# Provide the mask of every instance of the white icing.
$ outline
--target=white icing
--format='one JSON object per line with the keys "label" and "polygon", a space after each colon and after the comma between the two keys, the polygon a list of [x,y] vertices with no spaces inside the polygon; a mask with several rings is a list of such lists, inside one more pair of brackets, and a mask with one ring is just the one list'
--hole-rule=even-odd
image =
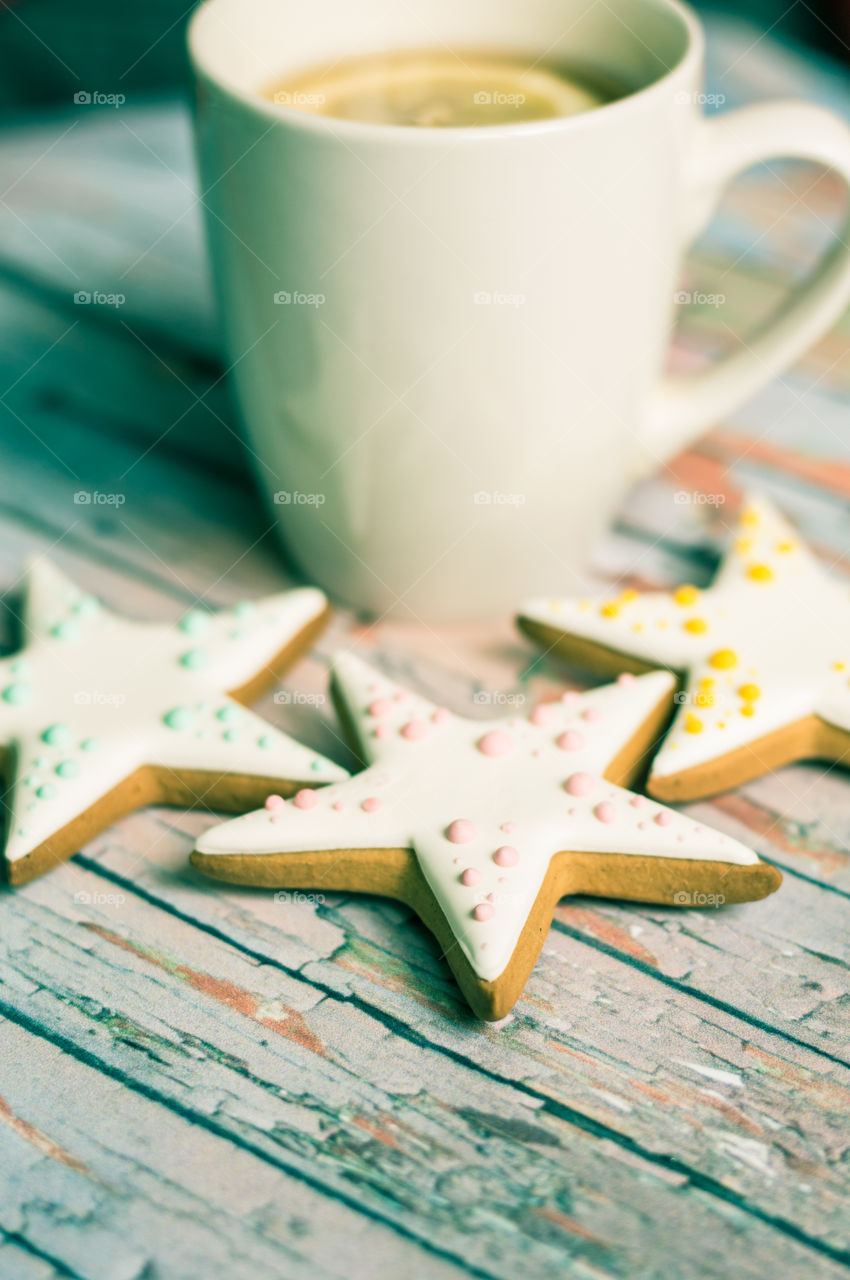
{"label": "white icing", "polygon": [[[675,593],[647,593],[629,601],[610,596],[582,602],[574,599],[534,600],[523,605],[522,615],[543,624],[687,674],[683,703],[653,764],[651,778],[663,778],[706,763],[812,713],[841,728],[850,730],[850,589],[827,577],[793,530],[766,498],[750,495],[730,549],[712,586],[700,592],[693,605],[676,604]],[[710,660],[719,650],[730,650],[736,657],[734,668],[718,669]],[[686,630],[684,624],[693,617],[706,621],[706,630],[698,635]],[[750,577],[750,570],[764,566],[770,573],[768,581]],[[739,691],[750,684],[758,689],[758,698],[744,698]]]}
{"label": "white icing", "polygon": [[[327,606],[323,593],[312,589],[295,590],[213,615],[194,611],[190,620],[171,625],[135,623],[110,613],[47,562],[39,559],[29,568],[23,617],[24,649],[0,662],[0,742],[12,749],[12,777],[7,780],[5,857],[10,862],[24,857],[143,764],[270,777],[313,783],[347,776],[345,771],[304,747],[225,695],[225,690],[237,690],[259,672]],[[165,719],[174,710],[189,711],[187,728],[170,728]],[[191,651],[200,665],[194,670],[180,659]]]}
{"label": "white icing", "polygon": [[[484,723],[451,716],[393,683],[353,656],[345,654],[336,657],[333,675],[369,767],[351,780],[318,791],[315,806],[301,811],[293,801],[273,811],[261,810],[208,830],[196,845],[206,855],[238,853],[260,856],[271,853],[366,848],[412,848],[458,942],[477,974],[490,981],[504,971],[522,932],[552,855],[561,850],[620,853],[750,864],[758,860],[752,852],[734,840],[603,780],[601,775],[673,685],[673,678],[662,671],[548,705],[536,723],[520,715]],[[494,729],[508,736],[512,748],[506,754],[487,756],[477,744]],[[453,844],[445,835],[451,823],[459,819],[471,821],[477,835],[467,843]],[[592,775],[591,792],[585,796],[568,795],[563,784],[578,772]],[[520,854],[516,866],[498,866],[492,855],[506,845]],[[563,750],[556,742],[568,730],[582,735],[581,749]],[[593,812],[605,800],[615,805],[616,821],[604,824]],[[471,914],[493,894],[494,918],[481,923]],[[426,725],[424,736],[410,741],[400,731],[412,722]],[[388,703],[386,714],[375,716],[369,711],[377,699]],[[375,797],[381,802],[377,812],[365,812],[362,802]],[[460,879],[467,868],[477,873],[475,885],[464,885]],[[659,826],[654,819],[663,811],[669,825]]]}

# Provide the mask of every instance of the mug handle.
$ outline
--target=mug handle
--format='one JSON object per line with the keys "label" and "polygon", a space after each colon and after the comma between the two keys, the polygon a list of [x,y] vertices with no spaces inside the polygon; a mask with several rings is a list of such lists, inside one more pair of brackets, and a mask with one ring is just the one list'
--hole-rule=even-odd
{"label": "mug handle", "polygon": [[[835,244],[814,274],[742,348],[704,372],[664,378],[654,397],[643,439],[644,459],[647,470],[678,452],[712,423],[723,418],[789,365],[838,320],[850,298],[850,215]],[[850,130],[835,114],[814,104],[781,101],[738,109],[712,121],[701,120],[694,156],[690,218],[684,234],[690,242],[709,221],[725,185],[754,164],[772,158],[813,160],[830,167],[844,182],[850,206]]]}

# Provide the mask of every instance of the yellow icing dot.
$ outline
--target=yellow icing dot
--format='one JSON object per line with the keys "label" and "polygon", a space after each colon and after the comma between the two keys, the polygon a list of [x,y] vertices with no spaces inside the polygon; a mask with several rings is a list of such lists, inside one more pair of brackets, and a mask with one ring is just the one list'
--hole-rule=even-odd
{"label": "yellow icing dot", "polygon": [[639,593],[635,590],[631,588],[627,588],[621,592],[619,599],[621,603],[626,604],[631,602],[637,599]]}
{"label": "yellow icing dot", "polygon": [[740,697],[747,701],[756,701],[761,695],[761,691],[759,687],[752,683],[748,683],[739,687],[738,692]]}
{"label": "yellow icing dot", "polygon": [[714,677],[704,677],[699,682],[700,688],[705,689],[713,688],[716,682]]}
{"label": "yellow icing dot", "polygon": [[707,622],[703,619],[698,617],[688,619],[684,622],[683,627],[687,632],[694,634],[702,634],[706,632],[708,628]]}
{"label": "yellow icing dot", "polygon": [[713,706],[715,701],[714,696],[711,692],[701,691],[697,693],[696,698],[697,704],[702,707],[708,707]]}
{"label": "yellow icing dot", "polygon": [[689,606],[695,603],[699,597],[699,591],[694,585],[684,584],[677,588],[673,594],[673,599],[676,604],[682,606]]}
{"label": "yellow icing dot", "polygon": [[752,581],[759,582],[768,582],[772,580],[773,576],[773,572],[768,565],[760,564],[753,564],[748,567],[747,571],[747,575]]}
{"label": "yellow icing dot", "polygon": [[727,723],[723,722],[718,722],[717,728],[721,729],[725,729]]}
{"label": "yellow icing dot", "polygon": [[702,732],[704,727],[702,720],[692,714],[688,714],[685,719],[684,729],[691,734],[698,734]]}
{"label": "yellow icing dot", "polygon": [[746,508],[741,516],[740,523],[745,526],[752,527],[759,525],[759,516],[757,511],[753,508]]}
{"label": "yellow icing dot", "polygon": [[644,624],[639,622],[633,624],[633,630],[636,632],[642,632],[644,629]]}
{"label": "yellow icing dot", "polygon": [[579,602],[579,609],[584,612],[587,612],[591,606],[591,601],[584,599]]}
{"label": "yellow icing dot", "polygon": [[792,552],[794,549],[794,543],[790,541],[781,541],[776,544],[776,550],[781,553],[786,554]]}
{"label": "yellow icing dot", "polygon": [[557,613],[563,611],[563,601],[554,597],[549,603],[550,610]]}
{"label": "yellow icing dot", "polygon": [[608,601],[600,607],[600,612],[603,617],[612,618],[617,617],[620,611],[620,604],[616,601]]}
{"label": "yellow icing dot", "polygon": [[741,708],[741,714],[750,717],[755,714],[755,707],[753,703],[747,702]]}
{"label": "yellow icing dot", "polygon": [[833,670],[840,672],[846,670],[846,663],[838,661],[833,664]]}
{"label": "yellow icing dot", "polygon": [[738,659],[734,651],[727,649],[721,649],[712,654],[709,660],[710,665],[717,670],[722,670],[734,668],[737,664]]}
{"label": "yellow icing dot", "polygon": [[752,539],[741,538],[736,541],[735,546],[736,551],[740,554],[747,554],[752,548],[753,543]]}
{"label": "yellow icing dot", "polygon": [[669,623],[667,619],[662,619],[658,621],[657,626],[660,629],[666,629],[669,627]]}

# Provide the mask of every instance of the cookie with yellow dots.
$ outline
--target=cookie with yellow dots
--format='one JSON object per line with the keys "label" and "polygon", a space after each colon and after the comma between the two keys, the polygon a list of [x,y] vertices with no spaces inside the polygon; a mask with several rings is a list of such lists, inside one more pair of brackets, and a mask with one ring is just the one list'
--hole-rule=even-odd
{"label": "cookie with yellow dots", "polygon": [[639,593],[628,591],[598,599],[534,599],[523,604],[517,625],[538,644],[603,677],[625,669],[637,673],[665,666],[682,677],[671,728],[654,759],[647,784],[650,793],[664,800],[693,801],[732,788],[791,762],[811,757],[850,765],[850,587],[829,577],[775,507],[765,497],[752,495],[746,502],[733,541],[711,586],[703,590],[685,584],[670,592]]}

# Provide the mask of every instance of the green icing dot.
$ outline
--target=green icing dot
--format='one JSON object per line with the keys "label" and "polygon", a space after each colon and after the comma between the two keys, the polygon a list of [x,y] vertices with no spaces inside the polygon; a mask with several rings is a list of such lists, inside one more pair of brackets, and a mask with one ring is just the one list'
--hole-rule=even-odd
{"label": "green icing dot", "polygon": [[236,604],[233,611],[235,617],[242,619],[248,618],[253,614],[255,607],[253,603],[249,601],[244,601]]}
{"label": "green icing dot", "polygon": [[43,768],[47,767],[48,761],[46,757],[40,756],[35,759],[33,763],[36,768]]}
{"label": "green icing dot", "polygon": [[234,629],[229,632],[229,638],[235,641],[241,639],[243,635],[242,631],[238,629]]}
{"label": "green icing dot", "polygon": [[195,636],[204,634],[209,628],[210,624],[210,620],[209,616],[198,610],[192,610],[185,615],[178,623],[179,629],[186,634]]}
{"label": "green icing dot", "polygon": [[78,635],[77,628],[73,621],[67,620],[55,624],[50,630],[50,634],[56,638],[64,641],[73,639]]}
{"label": "green icing dot", "polygon": [[31,775],[24,777],[24,785],[28,787],[32,787],[38,785],[38,779]]}
{"label": "green icing dot", "polygon": [[79,764],[73,760],[66,760],[61,762],[56,766],[55,773],[60,777],[64,779],[72,779],[77,777],[80,771]]}
{"label": "green icing dot", "polygon": [[263,735],[258,740],[258,746],[263,749],[269,749],[273,747],[274,743],[273,738],[268,735]]}
{"label": "green icing dot", "polygon": [[52,799],[56,793],[56,789],[54,785],[50,783],[45,783],[38,787],[36,794],[39,799],[46,800]]}
{"label": "green icing dot", "polygon": [[17,833],[19,837],[26,838],[29,834],[29,830],[24,827],[19,827]]}
{"label": "green icing dot", "polygon": [[2,695],[3,700],[12,705],[22,705],[30,701],[33,692],[29,686],[19,683],[15,683],[3,688]]}
{"label": "green icing dot", "polygon": [[229,729],[224,732],[222,736],[225,741],[230,742],[238,741],[239,737],[238,731],[233,729]]}
{"label": "green icing dot", "polygon": [[41,735],[42,740],[49,745],[59,747],[67,746],[72,740],[72,734],[70,729],[65,725],[61,723],[57,723],[48,727]]}
{"label": "green icing dot", "polygon": [[216,712],[216,718],[220,721],[227,724],[233,724],[238,723],[241,718],[241,713],[238,707],[231,705],[225,705]]}
{"label": "green icing dot", "polygon": [[11,669],[12,674],[16,676],[23,677],[30,675],[31,671],[31,665],[27,660],[23,659],[17,661],[12,664]]}
{"label": "green icing dot", "polygon": [[95,597],[90,595],[86,595],[81,597],[73,606],[72,612],[77,616],[83,618],[91,617],[98,612],[99,607],[99,603]]}
{"label": "green icing dot", "polygon": [[167,727],[176,730],[184,730],[188,729],[192,726],[194,718],[194,714],[190,709],[177,707],[171,710],[164,715],[163,719]]}
{"label": "green icing dot", "polygon": [[98,740],[94,738],[85,738],[80,744],[80,749],[84,751],[89,752],[96,750],[98,748],[99,744]]}
{"label": "green icing dot", "polygon": [[321,771],[324,766],[324,762],[320,760],[313,760],[311,763],[311,769],[314,771]]}
{"label": "green icing dot", "polygon": [[179,660],[181,665],[191,670],[200,670],[208,664],[209,660],[209,655],[207,651],[203,649],[198,648],[196,649],[191,649],[181,655]]}

